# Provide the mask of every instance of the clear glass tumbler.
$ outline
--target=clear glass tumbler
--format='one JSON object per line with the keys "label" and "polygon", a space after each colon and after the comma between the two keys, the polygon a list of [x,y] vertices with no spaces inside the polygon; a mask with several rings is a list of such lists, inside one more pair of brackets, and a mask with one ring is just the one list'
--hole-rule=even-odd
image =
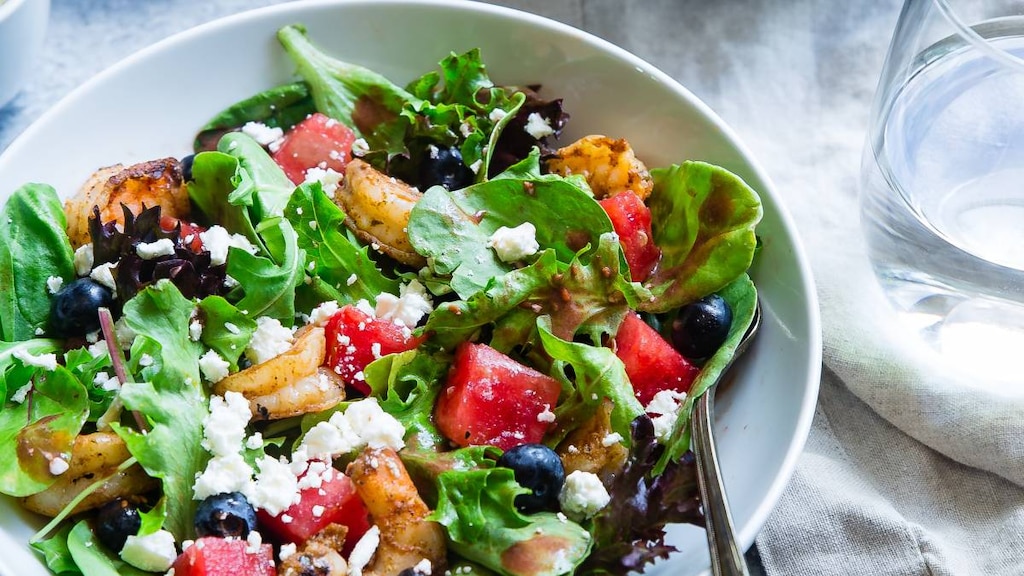
{"label": "clear glass tumbler", "polygon": [[985,0],[905,0],[876,93],[861,171],[861,218],[872,266],[897,315],[941,352],[971,358],[991,358],[1012,350],[1015,359],[1024,353],[1024,2]]}

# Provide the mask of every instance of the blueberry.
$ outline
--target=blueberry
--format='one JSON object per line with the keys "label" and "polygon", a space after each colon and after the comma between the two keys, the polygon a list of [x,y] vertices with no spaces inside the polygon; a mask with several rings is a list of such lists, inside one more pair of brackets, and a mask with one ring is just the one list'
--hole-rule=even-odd
{"label": "blueberry", "polygon": [[136,505],[122,498],[118,498],[99,508],[94,521],[94,532],[98,540],[111,551],[119,553],[123,548],[128,536],[136,535],[141,526],[141,519],[138,508]]}
{"label": "blueberry", "polygon": [[257,517],[254,509],[243,494],[236,492],[212,495],[206,498],[197,507],[194,523],[197,536],[234,537],[244,538],[248,536],[249,532],[256,529]]}
{"label": "blueberry", "polygon": [[558,497],[565,479],[565,473],[560,457],[552,450],[543,444],[524,444],[506,451],[497,462],[498,466],[511,468],[518,483],[525,488],[530,489],[532,493],[518,495],[515,500],[515,507],[526,514],[544,510],[552,510],[557,507]]}
{"label": "blueberry", "polygon": [[190,154],[182,158],[179,163],[183,181],[190,182],[194,180],[192,168],[193,168],[194,158],[194,154]]}
{"label": "blueberry", "polygon": [[684,356],[691,359],[702,359],[711,356],[722,344],[728,335],[732,322],[732,311],[727,302],[715,293],[681,308],[672,323],[671,338],[673,346]]}
{"label": "blueberry", "polygon": [[431,186],[440,185],[449,190],[456,190],[464,188],[472,184],[475,178],[474,172],[465,165],[461,154],[457,146],[448,148],[438,148],[424,159],[420,169],[420,187],[425,190]]}
{"label": "blueberry", "polygon": [[49,322],[51,330],[58,336],[68,337],[81,336],[98,330],[100,326],[98,311],[99,307],[110,307],[113,303],[112,291],[89,278],[80,278],[64,286],[53,298]]}

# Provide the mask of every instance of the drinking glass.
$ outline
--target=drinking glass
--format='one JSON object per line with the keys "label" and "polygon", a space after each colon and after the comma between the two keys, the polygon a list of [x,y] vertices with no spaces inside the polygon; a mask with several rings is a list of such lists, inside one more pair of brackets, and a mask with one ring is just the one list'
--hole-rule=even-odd
{"label": "drinking glass", "polygon": [[861,167],[861,220],[873,269],[897,316],[941,352],[971,359],[977,353],[992,358],[996,350],[1013,351],[1014,359],[1024,352],[1024,1],[973,0],[906,0],[893,36],[876,93]]}

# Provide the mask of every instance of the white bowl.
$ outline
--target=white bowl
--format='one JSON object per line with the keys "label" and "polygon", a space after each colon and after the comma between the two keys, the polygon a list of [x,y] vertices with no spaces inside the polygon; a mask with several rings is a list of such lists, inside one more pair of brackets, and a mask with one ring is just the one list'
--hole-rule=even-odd
{"label": "white bowl", "polygon": [[0,0],[0,108],[6,105],[21,89],[29,77],[36,59],[41,49],[46,30],[51,0]]}
{"label": "white bowl", "polygon": [[[742,545],[749,547],[787,484],[808,433],[816,401],[821,362],[821,343],[817,301],[810,270],[792,223],[767,177],[730,129],[707,106],[665,74],[623,50],[576,29],[529,14],[479,3],[435,0],[328,0],[285,4],[233,16],[188,31],[154,45],[101,74],[49,111],[0,156],[0,201],[24,181],[50,182],[63,194],[71,194],[96,167],[189,153],[193,134],[211,115],[241,98],[292,78],[293,69],[274,36],[282,24],[305,23],[313,40],[338,57],[370,67],[401,83],[432,69],[448,52],[480,47],[492,78],[501,84],[543,84],[543,94],[563,96],[571,118],[564,140],[596,132],[627,138],[649,167],[696,159],[719,164],[740,175],[761,194],[766,214],[757,231],[764,245],[752,272],[764,305],[764,325],[760,336],[739,366],[735,381],[718,395],[716,428],[725,480]],[[9,500],[0,500],[0,568],[24,576],[48,574],[39,559],[27,548],[26,540],[41,523]],[[709,564],[704,531],[690,526],[672,526],[669,541],[681,550],[648,572],[678,575],[701,574]],[[60,158],[60,170],[53,170],[54,158]]]}

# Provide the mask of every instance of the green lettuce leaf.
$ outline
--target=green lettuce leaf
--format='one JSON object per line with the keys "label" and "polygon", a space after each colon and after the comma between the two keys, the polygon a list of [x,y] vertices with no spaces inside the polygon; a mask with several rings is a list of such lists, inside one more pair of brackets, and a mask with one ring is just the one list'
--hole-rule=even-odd
{"label": "green lettuce leaf", "polygon": [[195,139],[193,147],[195,152],[214,150],[218,142],[225,133],[239,129],[249,122],[259,122],[271,127],[278,127],[286,131],[316,110],[307,85],[302,81],[275,87],[252,96],[234,104],[217,114],[201,128]]}
{"label": "green lettuce leaf", "polygon": [[204,345],[215,351],[225,360],[229,363],[232,371],[238,371],[238,360],[248,345],[257,326],[253,316],[245,314],[221,296],[209,296],[200,301],[197,306],[203,326],[201,341]]}
{"label": "green lettuce leaf", "polygon": [[144,290],[125,305],[124,317],[129,326],[138,334],[136,341],[155,352],[153,364],[141,371],[147,381],[124,383],[120,395],[126,409],[138,411],[145,417],[149,430],[144,433],[119,425],[113,428],[125,440],[129,450],[149,475],[161,479],[167,504],[166,528],[173,533],[178,541],[192,537],[195,502],[192,498],[192,486],[196,474],[203,470],[209,455],[200,445],[203,435],[202,422],[208,411],[206,394],[200,384],[198,361],[202,346],[189,338],[188,327],[193,306],[169,281],[162,281]]}
{"label": "green lettuce leaf", "polygon": [[120,559],[118,555],[107,549],[96,539],[88,524],[84,519],[75,524],[68,535],[67,542],[67,547],[78,568],[87,576],[148,576],[154,574],[134,567]]}
{"label": "green lettuce leaf", "polygon": [[452,359],[439,353],[431,354],[417,350],[387,355],[372,362],[364,370],[366,382],[371,387],[371,395],[377,397],[383,410],[397,419],[405,428],[407,441],[411,438],[416,445],[428,447],[445,445],[445,439],[435,426],[432,416],[435,400],[442,386],[443,377]]}
{"label": "green lettuce leaf", "polygon": [[281,217],[295,186],[280,167],[256,141],[246,134],[237,132],[224,135],[218,144],[218,150],[237,159],[241,170],[250,177],[242,181],[248,186],[237,186],[227,200],[232,204],[241,204],[249,207],[249,218],[256,227],[267,218]]}
{"label": "green lettuce leaf", "polygon": [[0,287],[0,340],[11,342],[34,338],[40,329],[45,330],[50,312],[51,302],[46,280],[53,275],[69,283],[74,277],[73,252],[65,230],[66,222],[62,204],[53,188],[42,184],[27,184],[14,192],[0,211]]}
{"label": "green lettuce leaf", "polygon": [[745,272],[751,264],[757,243],[754,230],[762,215],[762,207],[758,195],[738,177],[722,168],[701,162],[687,162],[667,168],[651,170],[656,187],[647,201],[651,211],[654,241],[662,250],[662,260],[652,276],[644,283],[656,297],[639,305],[641,311],[664,312],[681,306],[721,289]]}
{"label": "green lettuce leaf", "polygon": [[344,225],[345,213],[327,197],[319,183],[299,185],[285,208],[285,216],[291,223],[298,235],[298,246],[306,252],[306,271],[328,284],[336,290],[336,300],[343,304],[365,299],[370,302],[375,302],[377,295],[384,292],[398,294],[399,281],[384,276],[369,253],[368,248],[355,242],[346,234]]}
{"label": "green lettuce leaf", "polygon": [[514,506],[514,497],[527,491],[516,482],[512,470],[505,467],[464,471],[450,471],[439,474],[438,506],[429,518],[446,527],[451,551],[499,573],[511,576],[554,576],[572,572],[589,554],[592,546],[590,534],[579,525],[546,511],[524,516]]}
{"label": "green lettuce leaf", "polygon": [[279,320],[285,325],[292,325],[295,315],[295,289],[304,279],[303,266],[305,262],[304,252],[299,247],[296,233],[289,222],[281,217],[262,222],[256,230],[265,241],[271,254],[279,254],[278,260],[233,248],[228,253],[227,274],[239,282],[239,286],[228,295],[229,299],[237,299],[236,306],[250,317],[270,316]]}
{"label": "green lettuce leaf", "polygon": [[252,189],[254,185],[250,175],[242,169],[239,161],[236,157],[216,151],[197,153],[193,162],[193,175],[194,181],[188,184],[189,197],[194,208],[192,216],[196,222],[206,226],[220,225],[230,232],[244,235],[253,245],[263,247],[262,241],[257,234],[246,203],[251,198],[247,194],[240,197],[233,196],[236,189]]}
{"label": "green lettuce leaf", "polygon": [[52,573],[62,576],[68,576],[77,575],[82,573],[74,561],[68,546],[68,539],[74,525],[66,522],[60,529],[47,539],[35,542],[30,542],[31,547],[43,555],[44,562]]}

